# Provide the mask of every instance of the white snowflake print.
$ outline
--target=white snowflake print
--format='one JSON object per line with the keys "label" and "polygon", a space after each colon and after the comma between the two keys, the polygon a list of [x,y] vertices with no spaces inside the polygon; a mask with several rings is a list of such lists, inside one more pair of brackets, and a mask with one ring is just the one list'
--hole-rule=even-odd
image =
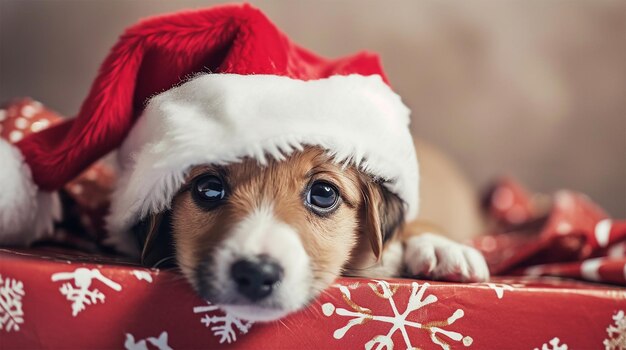
{"label": "white snowflake print", "polygon": [[331,303],[322,304],[322,312],[329,317],[334,314],[344,317],[351,317],[345,326],[336,330],[333,335],[335,339],[342,339],[351,328],[358,325],[362,325],[369,321],[375,321],[389,323],[391,327],[386,335],[377,335],[365,344],[365,349],[392,349],[394,345],[392,337],[397,330],[401,333],[407,349],[414,349],[408,336],[407,327],[422,329],[429,334],[432,342],[445,350],[449,350],[451,346],[439,336],[444,336],[454,341],[461,341],[465,347],[471,346],[473,338],[442,328],[453,323],[464,316],[464,310],[458,309],[449,317],[445,320],[435,320],[424,323],[407,320],[412,312],[434,303],[439,299],[433,294],[425,296],[429,284],[425,283],[420,286],[417,282],[412,282],[412,288],[405,311],[399,312],[394,295],[397,290],[398,286],[391,287],[389,282],[375,280],[368,285],[377,296],[388,300],[394,315],[374,315],[372,310],[357,304],[351,297],[350,289],[345,286],[339,286],[343,298],[352,310],[337,307]]}
{"label": "white snowflake print", "polygon": [[168,334],[164,331],[157,338],[153,337],[136,341],[133,335],[129,333],[126,333],[126,339],[124,345],[126,350],[148,350],[147,342],[151,344],[155,347],[160,350],[173,350],[168,344]]}
{"label": "white snowflake print", "polygon": [[[252,326],[253,322],[243,320],[235,317],[225,312],[218,307],[207,302],[207,305],[193,307],[193,313],[204,313],[204,316],[200,320],[206,327],[210,327],[212,324],[211,330],[215,336],[220,337],[219,343],[221,344],[225,342],[230,343],[237,340],[236,334],[236,330],[238,330],[240,334],[246,334]],[[217,311],[217,314],[208,315]]]}
{"label": "white snowflake print", "polygon": [[557,337],[556,337],[552,339],[547,343],[542,344],[542,345],[541,349],[537,348],[534,348],[534,350],[568,350],[568,346],[565,344],[559,344],[561,340]]}
{"label": "white snowflake print", "polygon": [[514,291],[516,286],[517,287],[521,287],[524,285],[520,284],[513,284],[513,285],[501,283],[486,283],[487,286],[495,291],[496,295],[498,299],[502,299],[505,291]]}
{"label": "white snowflake print", "polygon": [[22,307],[22,297],[24,297],[25,293],[22,282],[16,279],[4,277],[4,280],[0,274],[0,330],[3,330],[7,332],[20,330],[20,324],[24,324],[24,313]]}
{"label": "white snowflake print", "polygon": [[626,319],[625,314],[623,310],[619,310],[616,314],[612,316],[614,323],[609,325],[606,329],[607,334],[607,338],[603,342],[606,350],[626,350]]}
{"label": "white snowflake print", "polygon": [[131,272],[137,279],[138,280],[144,280],[148,282],[148,283],[152,283],[153,281],[151,274],[145,271],[139,270],[132,270]]}
{"label": "white snowflake print", "polygon": [[51,278],[53,282],[68,280],[73,280],[73,283],[68,282],[63,284],[59,289],[62,295],[66,296],[67,300],[72,302],[72,316],[77,316],[79,312],[85,310],[85,306],[95,304],[99,302],[104,304],[105,295],[96,288],[90,289],[93,279],[97,280],[112,289],[119,292],[122,288],[121,285],[102,275],[98,269],[77,268],[74,272],[61,272],[53,274]]}

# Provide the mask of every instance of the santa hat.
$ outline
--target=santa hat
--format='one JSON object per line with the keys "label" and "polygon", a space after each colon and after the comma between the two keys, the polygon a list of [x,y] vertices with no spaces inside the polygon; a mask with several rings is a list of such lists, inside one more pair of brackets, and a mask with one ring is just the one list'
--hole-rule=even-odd
{"label": "santa hat", "polygon": [[191,166],[206,163],[231,163],[246,157],[255,157],[263,164],[267,156],[280,159],[305,145],[318,145],[329,151],[335,161],[352,164],[381,181],[407,204],[407,218],[413,218],[417,212],[418,170],[412,139],[408,128],[410,112],[388,85],[377,55],[366,53],[335,59],[323,58],[293,43],[258,10],[248,5],[229,5],[198,11],[185,12],[149,19],[129,28],[121,37],[104,62],[94,83],[76,118],[28,137],[15,144],[15,149],[0,141],[0,158],[11,168],[0,184],[0,232],[33,229],[15,218],[30,215],[28,206],[37,206],[33,191],[53,191],[64,185],[92,163],[114,149],[119,149],[121,172],[107,225],[114,234],[126,231],[144,217],[166,210]]}

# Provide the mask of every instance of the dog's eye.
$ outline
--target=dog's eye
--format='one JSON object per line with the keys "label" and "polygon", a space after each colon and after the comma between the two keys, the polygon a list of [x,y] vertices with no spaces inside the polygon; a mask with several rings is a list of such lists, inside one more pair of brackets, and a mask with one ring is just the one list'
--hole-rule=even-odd
{"label": "dog's eye", "polygon": [[339,198],[339,194],[336,188],[326,182],[319,181],[314,183],[310,188],[307,194],[306,199],[306,203],[312,207],[315,210],[324,212],[328,212],[335,208],[338,202]]}
{"label": "dog's eye", "polygon": [[220,178],[212,175],[208,175],[200,177],[194,181],[192,189],[193,197],[197,203],[203,206],[213,206],[225,198],[226,194],[225,186]]}

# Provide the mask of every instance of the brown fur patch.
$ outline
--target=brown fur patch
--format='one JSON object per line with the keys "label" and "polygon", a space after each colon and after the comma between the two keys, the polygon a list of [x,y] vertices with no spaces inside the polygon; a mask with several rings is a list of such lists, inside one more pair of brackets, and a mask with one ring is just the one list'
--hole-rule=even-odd
{"label": "brown fur patch", "polygon": [[[365,271],[370,269],[379,270],[383,262],[381,261],[385,247],[396,239],[404,224],[405,211],[403,202],[398,196],[392,193],[381,184],[375,181],[362,173],[360,181],[362,188],[362,201],[359,212],[359,217],[361,237],[353,251],[352,258],[345,267],[346,275],[357,276],[370,275]],[[390,266],[390,270],[395,269]]]}

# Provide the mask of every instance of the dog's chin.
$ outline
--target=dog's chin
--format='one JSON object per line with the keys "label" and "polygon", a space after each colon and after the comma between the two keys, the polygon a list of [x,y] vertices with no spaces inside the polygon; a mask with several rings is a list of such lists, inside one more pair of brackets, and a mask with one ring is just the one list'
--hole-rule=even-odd
{"label": "dog's chin", "polygon": [[278,320],[290,314],[293,311],[277,308],[271,308],[252,305],[220,305],[220,308],[231,316],[242,319],[255,322],[266,322]]}

